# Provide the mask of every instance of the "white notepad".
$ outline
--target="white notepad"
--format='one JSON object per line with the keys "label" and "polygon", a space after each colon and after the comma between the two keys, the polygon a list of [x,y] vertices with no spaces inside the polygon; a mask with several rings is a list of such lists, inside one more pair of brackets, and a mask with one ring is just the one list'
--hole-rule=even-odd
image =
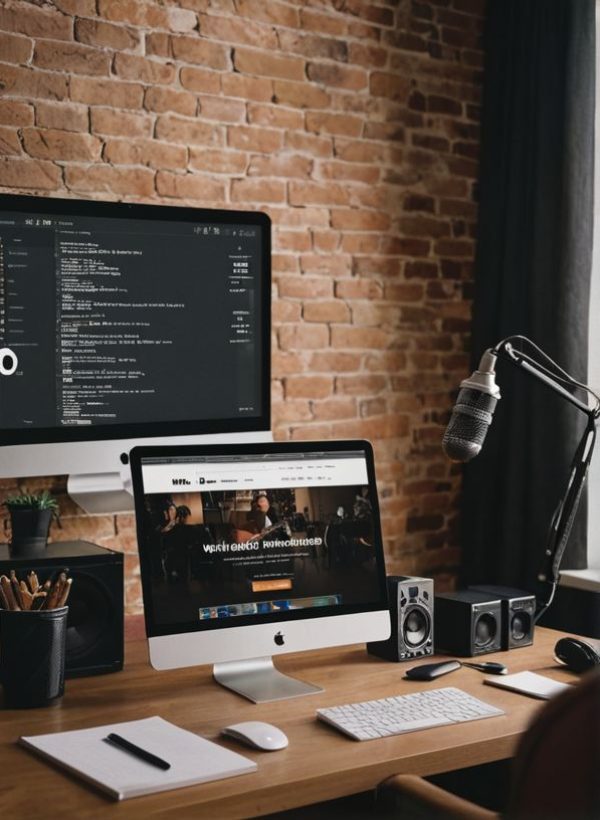
{"label": "white notepad", "polygon": [[527,671],[525,671],[505,676],[496,676],[492,678],[485,678],[484,683],[542,699],[549,699],[564,690],[570,688],[569,684],[562,683],[542,675]]}
{"label": "white notepad", "polygon": [[[120,800],[257,771],[257,764],[251,760],[166,721],[157,716],[145,719],[86,729],[20,738],[20,743],[37,753],[52,760]],[[118,734],[147,751],[156,755],[171,764],[171,769],[164,771],[102,740],[111,732]]]}

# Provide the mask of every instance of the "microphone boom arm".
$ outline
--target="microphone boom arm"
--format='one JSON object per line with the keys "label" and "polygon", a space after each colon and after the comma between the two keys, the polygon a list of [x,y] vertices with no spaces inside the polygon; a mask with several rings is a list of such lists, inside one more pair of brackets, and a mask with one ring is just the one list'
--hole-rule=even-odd
{"label": "microphone boom arm", "polygon": [[[555,374],[521,351],[516,350],[511,343],[512,338],[526,341],[538,349],[532,342],[524,337],[517,336],[504,340],[493,348],[492,353],[511,362],[516,366],[538,379],[576,407],[587,416],[587,424],[572,461],[566,489],[558,504],[551,523],[545,550],[543,567],[538,576],[540,581],[550,584],[551,589],[547,600],[536,610],[535,621],[536,623],[552,602],[560,577],[559,569],[572,527],[587,475],[595,443],[597,422],[600,415],[600,400],[590,388],[577,382],[555,365],[563,375]],[[590,407],[563,387],[562,382],[586,391],[596,399],[595,405]],[[550,362],[555,363],[540,351]]]}

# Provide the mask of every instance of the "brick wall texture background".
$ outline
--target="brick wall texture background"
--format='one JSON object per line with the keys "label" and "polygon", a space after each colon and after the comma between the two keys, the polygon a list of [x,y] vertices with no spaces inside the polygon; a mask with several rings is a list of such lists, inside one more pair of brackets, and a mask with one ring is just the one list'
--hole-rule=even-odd
{"label": "brick wall texture background", "polygon": [[[460,473],[447,462],[439,446],[456,387],[467,371],[475,230],[484,0],[87,0],[0,0],[0,191],[164,204],[266,210],[273,220],[273,429],[277,439],[367,437],[374,443],[388,571],[433,576],[442,587],[451,585],[460,557],[457,528]],[[53,540],[85,539],[126,552],[128,613],[141,610],[134,516],[85,516],[65,494],[65,477],[0,481],[0,497],[15,489],[50,488],[60,499],[62,527],[52,526]]]}

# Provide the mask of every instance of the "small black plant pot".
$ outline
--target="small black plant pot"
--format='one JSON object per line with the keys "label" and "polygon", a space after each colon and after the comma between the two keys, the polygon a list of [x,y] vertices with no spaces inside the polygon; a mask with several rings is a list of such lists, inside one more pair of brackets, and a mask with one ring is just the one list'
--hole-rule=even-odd
{"label": "small black plant pot", "polygon": [[25,508],[20,509],[12,508],[10,510],[12,535],[10,545],[10,554],[14,557],[20,556],[24,557],[41,555],[46,551],[49,529],[53,514],[52,510],[45,509]]}

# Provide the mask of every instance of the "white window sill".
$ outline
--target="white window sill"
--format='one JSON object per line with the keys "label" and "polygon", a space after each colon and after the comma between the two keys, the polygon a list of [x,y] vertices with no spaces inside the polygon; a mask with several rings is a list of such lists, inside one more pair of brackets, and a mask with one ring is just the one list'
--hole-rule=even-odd
{"label": "white window sill", "polygon": [[561,572],[560,585],[561,586],[597,592],[600,592],[600,569],[593,568],[581,570],[566,570]]}

